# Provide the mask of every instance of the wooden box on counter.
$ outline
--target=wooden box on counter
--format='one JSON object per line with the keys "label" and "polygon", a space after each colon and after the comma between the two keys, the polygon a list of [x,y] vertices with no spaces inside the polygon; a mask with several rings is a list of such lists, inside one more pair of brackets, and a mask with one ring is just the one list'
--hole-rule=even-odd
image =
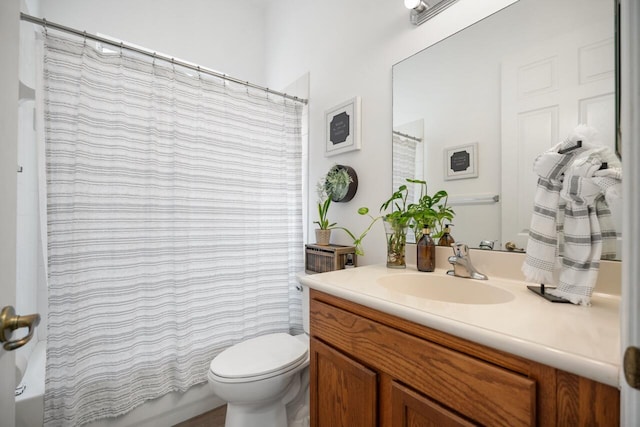
{"label": "wooden box on counter", "polygon": [[351,246],[333,245],[335,244],[325,245],[307,244],[305,247],[305,272],[308,274],[319,273],[343,269],[348,260],[352,260],[352,265],[357,266],[356,260],[355,247]]}

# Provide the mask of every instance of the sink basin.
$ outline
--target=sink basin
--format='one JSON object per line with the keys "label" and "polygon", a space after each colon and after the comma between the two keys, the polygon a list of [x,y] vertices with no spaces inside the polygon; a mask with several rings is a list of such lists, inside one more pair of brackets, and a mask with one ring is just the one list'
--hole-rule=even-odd
{"label": "sink basin", "polygon": [[378,284],[392,292],[419,298],[462,304],[499,304],[508,302],[514,299],[514,295],[507,291],[485,283],[481,281],[456,277],[426,274],[395,274],[381,277],[377,279]]}

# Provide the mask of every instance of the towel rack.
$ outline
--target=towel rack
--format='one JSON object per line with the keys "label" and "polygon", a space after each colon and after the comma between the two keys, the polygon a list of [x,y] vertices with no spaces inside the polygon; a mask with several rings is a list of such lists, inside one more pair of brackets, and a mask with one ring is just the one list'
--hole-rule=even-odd
{"label": "towel rack", "polygon": [[576,145],[564,149],[558,150],[558,154],[566,154],[572,151],[582,147],[582,142],[583,141],[579,140],[577,142],[576,140]]}
{"label": "towel rack", "polygon": [[555,289],[555,287],[549,288],[548,286],[545,290],[545,285],[541,283],[541,286],[526,286],[529,290],[551,302],[556,303],[569,303],[571,302],[563,298],[552,295],[544,291],[547,289]]}
{"label": "towel rack", "polygon": [[467,205],[489,204],[498,203],[500,200],[500,196],[491,194],[482,194],[478,195],[468,195],[448,196],[448,204],[452,206]]}

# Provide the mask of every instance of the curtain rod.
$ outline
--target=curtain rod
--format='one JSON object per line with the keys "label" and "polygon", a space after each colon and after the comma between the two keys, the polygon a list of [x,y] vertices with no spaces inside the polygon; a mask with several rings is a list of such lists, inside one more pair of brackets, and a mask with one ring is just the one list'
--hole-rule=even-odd
{"label": "curtain rod", "polygon": [[396,132],[395,130],[391,132],[396,135],[420,142],[422,142],[422,138],[417,137],[404,133],[397,131]]}
{"label": "curtain rod", "polygon": [[79,36],[87,39],[136,52],[141,54],[159,59],[190,69],[249,87],[301,103],[307,104],[309,100],[277,91],[229,76],[204,67],[194,65],[166,56],[134,47],[122,42],[118,43],[105,38],[72,28],[48,21],[44,19],[32,16],[21,12],[20,19],[24,21],[43,26],[45,29],[49,28]]}

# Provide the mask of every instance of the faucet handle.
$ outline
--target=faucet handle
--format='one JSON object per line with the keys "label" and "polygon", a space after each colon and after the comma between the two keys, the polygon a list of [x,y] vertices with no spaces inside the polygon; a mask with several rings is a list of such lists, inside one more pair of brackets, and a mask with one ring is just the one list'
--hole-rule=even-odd
{"label": "faucet handle", "polygon": [[464,243],[460,242],[456,242],[452,245],[453,251],[455,256],[462,257],[464,257],[468,256],[468,245]]}

